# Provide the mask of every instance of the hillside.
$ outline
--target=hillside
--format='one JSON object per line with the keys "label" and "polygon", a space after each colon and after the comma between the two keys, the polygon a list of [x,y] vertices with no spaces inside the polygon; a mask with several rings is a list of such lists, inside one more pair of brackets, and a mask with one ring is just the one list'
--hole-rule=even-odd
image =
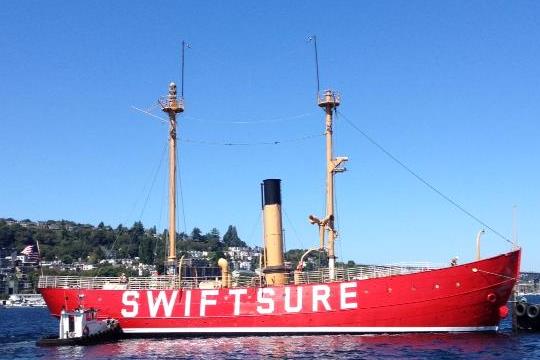
{"label": "hillside", "polygon": [[[106,258],[117,258],[126,259],[138,257],[143,264],[155,264],[162,263],[164,258],[164,245],[168,235],[166,230],[162,233],[158,233],[155,227],[145,228],[141,222],[135,222],[130,228],[120,225],[115,228],[101,223],[96,226],[64,220],[58,221],[51,220],[45,221],[17,220],[9,218],[0,220],[0,249],[7,251],[21,251],[25,246],[39,243],[41,258],[48,261],[59,260],[67,264],[79,259],[88,263],[95,263]],[[235,227],[231,225],[222,238],[216,227],[204,235],[199,228],[194,228],[191,234],[180,233],[176,235],[178,255],[184,253],[188,250],[203,251],[211,252],[215,258],[223,255],[223,250],[229,247],[246,247],[245,243],[239,238]]]}

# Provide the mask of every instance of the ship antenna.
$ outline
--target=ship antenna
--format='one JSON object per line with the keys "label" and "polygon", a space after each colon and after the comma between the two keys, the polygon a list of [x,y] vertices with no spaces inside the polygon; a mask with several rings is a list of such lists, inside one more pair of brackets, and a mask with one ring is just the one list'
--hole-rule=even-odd
{"label": "ship antenna", "polygon": [[187,43],[187,42],[183,40],[182,43],[181,63],[181,97],[183,100],[184,96],[184,77],[185,59],[185,49],[187,48],[191,48],[191,45]]}
{"label": "ship antenna", "polygon": [[314,45],[314,52],[315,62],[316,72],[317,92],[317,98],[319,97],[320,91],[320,87],[319,68],[318,57],[317,40],[316,35],[312,35],[308,37],[308,42],[312,42]]}

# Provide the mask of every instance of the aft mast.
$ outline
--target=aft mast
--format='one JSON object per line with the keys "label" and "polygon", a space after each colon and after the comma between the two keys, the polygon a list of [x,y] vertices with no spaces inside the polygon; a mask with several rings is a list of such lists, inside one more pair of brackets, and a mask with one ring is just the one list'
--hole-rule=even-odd
{"label": "aft mast", "polygon": [[176,130],[177,126],[176,115],[184,111],[184,107],[183,98],[178,99],[177,96],[176,84],[172,81],[169,85],[169,89],[167,97],[159,100],[162,110],[169,115],[169,202],[169,254],[166,262],[167,274],[176,275],[176,267],[177,263],[176,258],[176,210],[176,162],[177,148],[176,144],[177,134]]}
{"label": "aft mast", "polygon": [[[319,226],[325,226],[328,233],[328,244],[327,249],[329,264],[329,277],[331,281],[335,279],[335,248],[334,244],[337,233],[334,226],[335,215],[334,214],[334,174],[345,171],[340,165],[349,159],[346,157],[333,157],[333,112],[340,104],[340,96],[331,90],[326,90],[322,96],[318,96],[318,106],[325,110],[325,126],[326,148],[326,215],[324,219],[319,222]],[[322,234],[321,243],[324,243],[324,234]]]}

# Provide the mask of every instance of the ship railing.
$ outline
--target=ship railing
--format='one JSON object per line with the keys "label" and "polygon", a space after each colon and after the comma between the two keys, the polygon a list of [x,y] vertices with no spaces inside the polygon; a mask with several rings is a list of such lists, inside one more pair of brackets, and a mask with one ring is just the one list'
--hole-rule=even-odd
{"label": "ship railing", "polygon": [[386,266],[391,266],[398,267],[406,269],[413,270],[414,272],[432,270],[448,266],[448,264],[438,264],[430,262],[424,262],[421,261],[417,262],[404,262]]}
{"label": "ship railing", "polygon": [[260,285],[264,283],[264,278],[259,276],[238,276],[240,277],[233,278],[232,281],[231,286],[234,287],[257,287],[262,286]]}
{"label": "ship railing", "polygon": [[161,275],[163,276],[139,277],[132,277],[128,279],[128,288],[135,290],[141,290],[152,289],[161,290],[181,287],[181,280],[177,276],[169,275]]}
{"label": "ship railing", "polygon": [[114,290],[131,289],[135,290],[156,289],[167,289],[184,287],[189,288],[199,287],[202,282],[210,280],[207,278],[181,278],[177,276],[167,275],[162,276],[142,277],[90,277],[68,276],[40,276],[38,284],[38,288],[59,288],[82,289],[93,289]]}
{"label": "ship railing", "polygon": [[[220,279],[214,276],[198,277],[182,277],[170,275],[160,275],[162,276],[140,277],[90,277],[68,276],[40,276],[38,284],[38,288],[55,288],[78,289],[126,290],[157,290],[187,288],[191,289],[198,288],[218,288],[222,285]],[[234,287],[247,286],[253,286],[261,283],[260,282],[250,277],[240,277],[233,280]]]}
{"label": "ship railing", "polygon": [[126,287],[125,281],[119,277],[90,277],[68,276],[40,276],[38,284],[38,288],[63,288],[94,289],[104,289],[118,287]]}
{"label": "ship railing", "polygon": [[[218,288],[222,285],[220,278],[215,276],[197,277],[182,277],[171,275],[162,275],[147,277],[90,277],[68,276],[40,276],[38,284],[39,288],[99,289],[108,290],[121,290],[125,289],[136,290],[154,290],[186,288],[192,289],[199,288]],[[382,265],[362,265],[355,267],[335,269],[335,281],[349,281],[360,280],[427,271],[439,268],[426,263],[414,263],[416,264]],[[330,282],[331,280],[328,267],[315,270],[302,272],[295,275],[297,282],[301,284],[322,283]],[[231,279],[231,287],[256,287],[264,285],[264,277],[254,276],[241,276]],[[288,283],[294,283],[292,274],[287,274]]]}
{"label": "ship railing", "polygon": [[[397,275],[409,274],[414,273],[432,270],[441,267],[426,263],[416,263],[412,264],[384,265],[361,265],[356,267],[342,268],[335,268],[335,281],[347,281],[362,280]],[[311,271],[307,271],[297,274],[298,282],[303,284],[331,282],[328,268],[322,268],[320,269]]]}

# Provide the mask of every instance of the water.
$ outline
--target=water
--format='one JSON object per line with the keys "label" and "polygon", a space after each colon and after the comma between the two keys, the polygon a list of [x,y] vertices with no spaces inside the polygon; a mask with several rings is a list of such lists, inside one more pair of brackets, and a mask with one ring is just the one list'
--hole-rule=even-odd
{"label": "water", "polygon": [[511,331],[510,318],[504,320],[501,325],[501,332],[496,334],[411,334],[389,335],[350,335],[241,337],[195,338],[126,339],[117,343],[88,346],[84,347],[80,346],[49,348],[42,348],[35,346],[35,341],[42,336],[56,333],[58,324],[57,320],[49,316],[48,310],[44,308],[18,308],[4,309],[0,308],[0,359],[30,359],[34,358],[57,359],[179,359],[185,358],[192,359],[343,359],[540,359],[540,334],[525,333],[514,335]]}

